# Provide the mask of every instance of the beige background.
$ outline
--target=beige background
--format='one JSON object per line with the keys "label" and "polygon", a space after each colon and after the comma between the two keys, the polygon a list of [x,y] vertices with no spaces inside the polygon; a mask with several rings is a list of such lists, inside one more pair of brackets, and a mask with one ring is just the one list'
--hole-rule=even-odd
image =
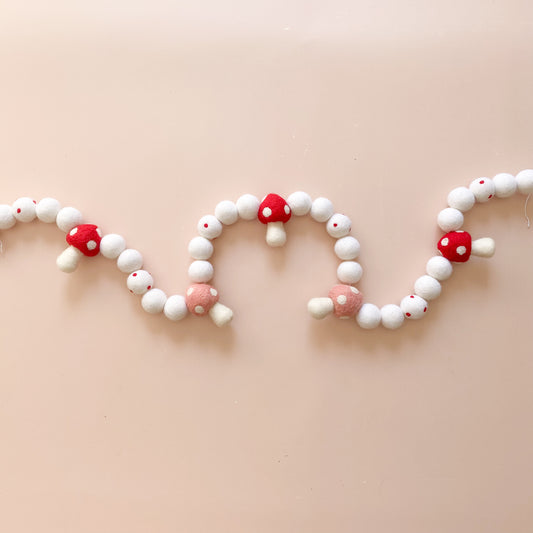
{"label": "beige background", "polygon": [[[336,260],[324,228],[307,218],[290,222],[286,248],[268,249],[260,224],[240,222],[217,241],[215,284],[237,315],[230,329],[218,330],[209,321],[189,318],[178,324],[145,314],[113,263],[102,258],[84,262],[74,275],[61,274],[54,265],[65,238],[56,228],[35,222],[3,233],[0,261],[0,530],[8,532],[212,533],[493,532],[530,532],[533,527],[532,391],[533,235],[524,221],[524,198],[518,196],[479,207],[467,215],[465,229],[497,239],[497,256],[460,266],[425,319],[397,331],[363,331],[351,322],[313,321],[305,312],[308,298],[325,294],[335,280]],[[352,218],[365,273],[360,289],[376,304],[399,302],[422,272],[440,234],[434,221],[450,190],[481,176],[533,166],[533,8],[529,0],[463,1],[231,1],[34,2],[0,2],[0,203],[22,196],[52,196],[77,207],[107,232],[120,232],[145,255],[146,265],[164,291],[183,293],[187,285],[187,244],[199,219],[221,200],[274,191],[286,195],[298,189],[325,196]]]}

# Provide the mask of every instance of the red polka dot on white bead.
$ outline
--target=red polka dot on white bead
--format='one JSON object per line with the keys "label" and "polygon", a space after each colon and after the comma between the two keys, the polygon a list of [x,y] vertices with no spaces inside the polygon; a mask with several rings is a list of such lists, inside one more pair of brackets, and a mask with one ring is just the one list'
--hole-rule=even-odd
{"label": "red polka dot on white bead", "polygon": [[33,221],[36,217],[36,205],[35,201],[31,198],[27,197],[23,197],[16,200],[13,204],[13,215],[18,221],[26,223]]}
{"label": "red polka dot on white bead", "polygon": [[495,187],[493,182],[490,178],[483,177],[472,181],[469,187],[471,192],[473,193],[478,203],[483,203],[488,201],[494,197],[495,193]]}
{"label": "red polka dot on white bead", "polygon": [[207,239],[214,239],[220,236],[222,232],[222,224],[215,216],[211,215],[204,215],[199,221],[197,227],[199,235]]}

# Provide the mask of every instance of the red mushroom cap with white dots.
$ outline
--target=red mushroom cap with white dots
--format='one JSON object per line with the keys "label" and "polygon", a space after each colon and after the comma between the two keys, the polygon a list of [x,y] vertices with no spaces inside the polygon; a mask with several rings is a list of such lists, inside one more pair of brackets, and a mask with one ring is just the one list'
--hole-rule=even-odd
{"label": "red mushroom cap with white dots", "polygon": [[83,224],[75,227],[67,234],[66,239],[67,243],[80,251],[83,255],[91,257],[95,256],[99,253],[102,234],[101,230],[95,224]]}
{"label": "red mushroom cap with white dots", "polygon": [[333,302],[334,307],[333,312],[334,316],[345,319],[354,316],[359,310],[363,303],[363,296],[355,287],[348,285],[342,285],[340,284],[335,286],[329,291],[328,296]]}
{"label": "red mushroom cap with white dots", "polygon": [[266,196],[259,206],[258,217],[259,221],[265,224],[276,222],[280,222],[285,223],[289,221],[291,217],[291,210],[287,202],[279,195],[271,193]]}
{"label": "red mushroom cap with white dots", "polygon": [[218,291],[208,284],[193,284],[187,289],[185,300],[188,309],[194,316],[205,316],[219,300],[219,296]]}
{"label": "red mushroom cap with white dots", "polygon": [[466,262],[470,257],[472,250],[472,239],[470,233],[463,231],[454,231],[448,233],[442,237],[438,243],[438,249],[445,258],[453,262]]}

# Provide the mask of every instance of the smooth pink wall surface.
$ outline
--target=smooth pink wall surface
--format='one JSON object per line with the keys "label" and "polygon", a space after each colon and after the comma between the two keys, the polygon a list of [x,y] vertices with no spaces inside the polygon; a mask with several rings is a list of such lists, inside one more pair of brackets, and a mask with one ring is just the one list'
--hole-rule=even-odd
{"label": "smooth pink wall surface", "polygon": [[[497,242],[497,255],[458,266],[423,320],[406,324],[400,331],[363,331],[353,321],[311,320],[305,307],[309,298],[324,295],[336,281],[333,241],[311,218],[294,219],[287,225],[288,243],[282,250],[267,247],[260,223],[239,222],[216,241],[214,283],[236,316],[230,327],[218,330],[208,320],[189,317],[179,324],[146,313],[125,287],[126,276],[104,257],[84,261],[73,275],[59,273],[54,261],[66,244],[56,226],[35,222],[1,233],[0,267],[0,532],[198,533],[529,532],[533,529],[533,344],[533,235],[524,218],[524,196],[479,205],[466,216],[465,228],[475,237],[492,236]],[[478,177],[533,167],[533,6],[528,0],[400,2],[334,1],[69,2],[0,2],[0,203],[10,203],[20,196],[52,196],[79,209],[106,232],[118,232],[145,255],[145,266],[168,295],[187,288],[188,242],[196,233],[196,221],[223,199],[305,190],[314,197],[325,196],[353,220],[353,234],[361,241],[364,276],[358,286],[370,303],[395,303],[411,292],[441,234],[435,223],[449,191]]]}

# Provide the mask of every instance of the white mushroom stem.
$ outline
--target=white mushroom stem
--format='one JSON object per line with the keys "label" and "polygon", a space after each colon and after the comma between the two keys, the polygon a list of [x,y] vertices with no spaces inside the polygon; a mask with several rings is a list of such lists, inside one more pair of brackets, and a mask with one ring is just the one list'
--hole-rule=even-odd
{"label": "white mushroom stem", "polygon": [[218,302],[209,310],[209,314],[214,323],[219,327],[223,326],[227,324],[232,320],[233,316],[233,311],[229,308]]}
{"label": "white mushroom stem", "polygon": [[70,273],[75,271],[78,265],[79,261],[83,254],[79,250],[73,246],[69,246],[59,255],[56,261],[58,268],[62,271],[66,273]]}
{"label": "white mushroom stem", "polygon": [[279,247],[284,245],[286,241],[286,235],[283,222],[271,222],[267,224],[266,242],[270,246],[275,247]]}
{"label": "white mushroom stem", "polygon": [[308,303],[308,310],[311,316],[316,319],[322,319],[333,312],[334,308],[334,304],[331,298],[325,297],[312,298]]}
{"label": "white mushroom stem", "polygon": [[471,254],[476,256],[483,257],[492,257],[495,252],[495,241],[491,238],[481,238],[472,242]]}

